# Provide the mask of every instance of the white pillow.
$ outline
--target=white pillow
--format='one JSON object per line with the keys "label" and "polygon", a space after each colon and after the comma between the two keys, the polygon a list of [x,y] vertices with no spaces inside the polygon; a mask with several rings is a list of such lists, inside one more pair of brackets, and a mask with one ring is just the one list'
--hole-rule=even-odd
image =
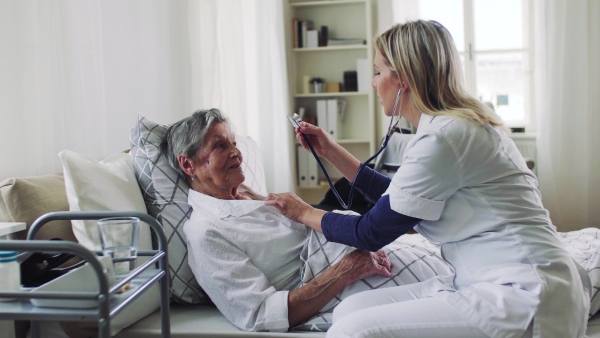
{"label": "white pillow", "polygon": [[[98,161],[92,158],[64,149],[59,155],[63,163],[65,185],[70,211],[88,211],[97,210],[132,211],[147,212],[146,207],[135,176],[132,157],[128,154],[124,153],[115,154],[102,161]],[[121,330],[158,309],[160,305],[160,300],[158,284],[155,284],[111,322],[111,335],[115,335]],[[79,243],[92,250],[100,250],[100,244],[96,220],[72,221],[73,231]],[[146,223],[140,222],[139,250],[152,250],[152,245],[150,229]],[[137,260],[138,264],[147,261],[149,257],[142,257]]]}

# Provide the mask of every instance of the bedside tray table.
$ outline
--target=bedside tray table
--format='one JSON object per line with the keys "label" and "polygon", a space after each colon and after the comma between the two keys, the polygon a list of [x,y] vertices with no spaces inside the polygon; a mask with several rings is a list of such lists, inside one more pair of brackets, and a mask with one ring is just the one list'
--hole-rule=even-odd
{"label": "bedside tray table", "polygon": [[[99,337],[106,338],[110,337],[110,321],[156,282],[160,282],[161,312],[161,330],[163,338],[170,338],[170,316],[167,241],[163,229],[157,220],[147,214],[138,212],[92,211],[65,211],[45,214],[33,223],[28,233],[27,240],[0,240],[0,250],[39,252],[72,253],[82,258],[91,266],[98,280],[99,290],[95,292],[81,292],[47,291],[32,292],[28,289],[16,292],[0,292],[0,298],[17,298],[13,301],[4,301],[0,303],[0,320],[31,320],[31,337],[36,338],[40,336],[39,321],[93,321],[98,323]],[[125,277],[109,287],[108,278],[103,272],[103,266],[95,256],[102,251],[93,252],[75,242],[63,241],[33,240],[42,225],[55,220],[94,220],[108,217],[136,217],[148,224],[158,239],[158,249],[138,251],[138,256],[150,256],[151,258],[132,271]],[[31,299],[66,300],[97,300],[97,306],[92,308],[46,307],[33,306]],[[119,289],[131,282],[135,287],[121,293]]]}

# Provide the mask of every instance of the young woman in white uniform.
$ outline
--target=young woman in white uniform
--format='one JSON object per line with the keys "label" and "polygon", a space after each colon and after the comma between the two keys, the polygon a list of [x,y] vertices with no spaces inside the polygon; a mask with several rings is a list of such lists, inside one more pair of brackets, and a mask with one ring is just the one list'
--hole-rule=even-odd
{"label": "young woman in white uniform", "polygon": [[372,210],[362,216],[338,215],[313,208],[291,193],[271,194],[265,203],[276,207],[286,216],[322,232],[330,240],[374,251],[413,228],[431,241],[441,243],[442,256],[455,270],[455,278],[437,278],[415,284],[357,294],[344,300],[334,311],[334,323],[327,337],[581,337],[585,334],[589,301],[579,268],[557,239],[556,232],[542,203],[536,180],[515,145],[502,128],[502,123],[481,103],[468,95],[463,87],[459,58],[450,33],[440,24],[432,21],[416,21],[394,26],[376,38],[375,76],[372,83],[376,89],[385,113],[390,117],[397,109],[418,131],[406,148],[401,167],[391,180],[365,167],[321,129],[302,121],[297,131],[298,140],[307,148],[301,133],[307,135],[316,152],[332,164],[364,194],[376,202]]}

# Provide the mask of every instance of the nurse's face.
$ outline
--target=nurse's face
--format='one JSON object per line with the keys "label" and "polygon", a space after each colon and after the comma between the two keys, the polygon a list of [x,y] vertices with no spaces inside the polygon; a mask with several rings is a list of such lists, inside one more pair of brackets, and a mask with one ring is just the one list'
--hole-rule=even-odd
{"label": "nurse's face", "polygon": [[391,70],[387,64],[385,59],[378,50],[374,58],[375,75],[372,80],[372,86],[377,90],[377,94],[380,100],[380,102],[386,116],[392,116],[394,104],[400,87],[400,80],[396,74]]}

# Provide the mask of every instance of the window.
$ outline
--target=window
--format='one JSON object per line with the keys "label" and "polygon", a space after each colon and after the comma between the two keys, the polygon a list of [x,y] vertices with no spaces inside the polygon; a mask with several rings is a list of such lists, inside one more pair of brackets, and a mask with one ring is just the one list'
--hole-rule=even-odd
{"label": "window", "polygon": [[534,131],[534,122],[532,118],[532,83],[530,29],[529,24],[530,0],[394,0],[394,22],[418,19],[435,20],[441,23],[451,32],[462,60],[466,86],[470,93],[482,101],[492,105],[508,126],[520,126]]}

